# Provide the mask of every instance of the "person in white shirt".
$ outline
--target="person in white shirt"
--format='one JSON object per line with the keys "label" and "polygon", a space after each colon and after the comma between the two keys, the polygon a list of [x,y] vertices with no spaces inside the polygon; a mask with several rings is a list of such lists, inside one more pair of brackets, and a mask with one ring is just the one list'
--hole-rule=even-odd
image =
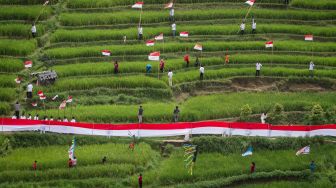
{"label": "person in white shirt", "polygon": [[39,115],[38,114],[34,116],[34,120],[39,120]]}
{"label": "person in white shirt", "polygon": [[265,124],[265,120],[267,117],[267,113],[262,113],[260,119],[261,119],[261,123],[264,124]]}
{"label": "person in white shirt", "polygon": [[65,117],[64,116],[63,122],[68,122],[68,119]]}
{"label": "person in white shirt", "polygon": [[32,98],[33,85],[30,83],[27,85],[27,98],[30,99]]}
{"label": "person in white shirt", "polygon": [[74,168],[75,167],[77,166],[77,158],[74,156],[72,160],[72,164]]}
{"label": "person in white shirt", "polygon": [[259,77],[260,76],[260,72],[262,65],[261,63],[257,62],[256,65],[256,77]]}
{"label": "person in white shirt", "polygon": [[253,18],[252,25],[252,34],[255,34],[256,33],[256,29],[257,25],[255,21],[254,20]]}
{"label": "person in white shirt", "polygon": [[174,23],[170,26],[172,27],[172,32],[174,38],[176,35],[176,24]]}
{"label": "person in white shirt", "polygon": [[245,24],[244,21],[243,21],[240,26],[240,34],[243,35],[244,35],[245,28]]}
{"label": "person in white shirt", "polygon": [[172,22],[174,22],[175,21],[174,16],[174,8],[171,8],[169,12],[170,20]]}
{"label": "person in white shirt", "polygon": [[72,120],[69,122],[73,123],[76,123],[75,117],[72,117]]}
{"label": "person in white shirt", "polygon": [[14,114],[11,119],[17,119],[17,118],[16,114]]}
{"label": "person in white shirt", "polygon": [[32,25],[31,32],[32,32],[32,36],[34,39],[37,35],[37,30],[34,22]]}
{"label": "person in white shirt", "polygon": [[54,121],[53,116],[51,116],[50,119],[50,121]]}
{"label": "person in white shirt", "polygon": [[312,60],[309,65],[309,67],[310,77],[314,77],[314,66],[315,66]]}
{"label": "person in white shirt", "polygon": [[23,120],[27,119],[25,115],[23,113],[20,118],[21,119],[25,119]]}
{"label": "person in white shirt", "polygon": [[143,38],[143,29],[141,25],[139,25],[138,30],[138,40],[142,40]]}
{"label": "person in white shirt", "polygon": [[169,68],[168,75],[169,86],[172,87],[172,83],[173,73]]}
{"label": "person in white shirt", "polygon": [[27,120],[31,120],[32,118],[31,114],[28,114]]}
{"label": "person in white shirt", "polygon": [[203,80],[204,74],[204,69],[203,65],[201,65],[199,71],[200,69],[200,80]]}

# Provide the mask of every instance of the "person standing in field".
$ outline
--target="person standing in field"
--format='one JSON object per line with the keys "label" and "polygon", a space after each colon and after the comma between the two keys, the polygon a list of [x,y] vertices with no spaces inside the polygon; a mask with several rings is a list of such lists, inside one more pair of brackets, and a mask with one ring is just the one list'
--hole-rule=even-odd
{"label": "person standing in field", "polygon": [[138,110],[138,122],[141,123],[143,122],[143,113],[144,111],[141,105]]}
{"label": "person standing in field", "polygon": [[170,22],[175,22],[174,15],[174,8],[171,8],[169,12]]}
{"label": "person standing in field", "polygon": [[164,68],[165,64],[164,59],[161,59],[160,62],[159,68],[161,73],[165,72],[164,71]]}
{"label": "person standing in field", "polygon": [[225,63],[228,64],[229,63],[229,59],[230,55],[228,54],[226,54],[225,57]]}
{"label": "person standing in field", "polygon": [[169,86],[172,87],[173,83],[172,79],[173,77],[173,73],[169,68],[168,74],[168,78]]}
{"label": "person standing in field", "polygon": [[16,119],[20,119],[20,105],[18,101],[17,101],[14,106]]}
{"label": "person standing in field", "polygon": [[252,175],[255,171],[255,168],[256,166],[254,162],[252,162],[250,168],[250,172]]}
{"label": "person standing in field", "polygon": [[146,67],[146,74],[149,74],[151,72],[151,68],[152,68],[151,64],[147,64]]}
{"label": "person standing in field", "polygon": [[115,61],[114,66],[114,74],[118,74],[119,70],[119,68],[118,61]]}
{"label": "person standing in field", "polygon": [[37,162],[36,159],[33,163],[32,168],[35,172],[37,169]]}
{"label": "person standing in field", "polygon": [[243,35],[244,35],[245,27],[245,22],[243,21],[240,26],[240,34]]}
{"label": "person standing in field", "polygon": [[102,160],[102,164],[105,164],[107,161],[107,157],[105,155]]}
{"label": "person standing in field", "polygon": [[313,79],[314,75],[314,66],[315,66],[313,62],[312,60],[309,65],[310,78],[311,76]]}
{"label": "person standing in field", "polygon": [[172,34],[175,39],[176,33],[176,26],[175,22],[171,25],[172,29]]}
{"label": "person standing in field", "polygon": [[142,176],[142,175],[141,172],[138,178],[138,180],[139,188],[142,188],[142,181],[143,183]]}
{"label": "person standing in field", "polygon": [[186,54],[184,57],[184,62],[186,62],[186,67],[189,67],[190,62],[189,58],[189,54]]}
{"label": "person standing in field", "polygon": [[254,19],[254,17],[252,17],[252,34],[255,34],[256,32],[257,25]]}
{"label": "person standing in field", "polygon": [[72,159],[70,158],[69,157],[68,163],[68,167],[71,168],[73,167]]}
{"label": "person standing in field", "polygon": [[204,77],[204,70],[205,72],[203,65],[201,65],[199,70],[200,72],[200,80],[202,81]]}
{"label": "person standing in field", "polygon": [[77,163],[77,159],[74,155],[72,162],[72,166],[75,167],[76,167]]}
{"label": "person standing in field", "polygon": [[174,122],[178,122],[179,115],[180,111],[177,105],[173,112],[174,118]]}
{"label": "person standing in field", "polygon": [[34,22],[32,25],[31,32],[32,32],[32,36],[34,39],[37,35],[37,30]]}
{"label": "person standing in field", "polygon": [[260,73],[262,65],[260,62],[257,62],[256,65],[256,77],[259,77],[260,75]]}
{"label": "person standing in field", "polygon": [[143,29],[141,25],[139,25],[138,30],[138,40],[142,40],[143,38]]}
{"label": "person standing in field", "polygon": [[31,99],[32,97],[33,86],[30,82],[27,86],[27,99]]}
{"label": "person standing in field", "polygon": [[264,124],[265,124],[265,120],[267,117],[267,113],[262,113],[260,119],[261,119],[261,123]]}
{"label": "person standing in field", "polygon": [[315,161],[311,161],[310,166],[309,164],[309,168],[312,173],[315,172],[316,166],[314,162]]}

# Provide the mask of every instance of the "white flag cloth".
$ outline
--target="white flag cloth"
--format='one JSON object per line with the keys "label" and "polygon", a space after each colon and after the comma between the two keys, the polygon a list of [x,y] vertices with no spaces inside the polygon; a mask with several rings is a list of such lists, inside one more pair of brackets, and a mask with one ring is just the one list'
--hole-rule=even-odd
{"label": "white flag cloth", "polygon": [[67,98],[66,103],[71,103],[73,101],[72,96],[68,96],[68,100]]}
{"label": "white flag cloth", "polygon": [[273,48],[273,41],[269,41],[265,43],[265,47],[268,48]]}
{"label": "white flag cloth", "polygon": [[59,109],[64,109],[66,106],[66,100],[65,100],[60,104]]}
{"label": "white flag cloth", "polygon": [[146,42],[146,46],[154,46],[155,44],[154,40],[149,40]]}
{"label": "white flag cloth", "polygon": [[159,34],[161,35],[155,36],[155,40],[163,40],[164,38],[163,33]]}
{"label": "white flag cloth", "polygon": [[132,4],[132,8],[141,9],[142,9],[142,7],[144,3],[145,2],[136,2],[133,6]]}
{"label": "white flag cloth", "polygon": [[25,61],[24,64],[25,68],[31,68],[32,66],[32,61]]}
{"label": "white flag cloth", "polygon": [[166,4],[164,8],[166,9],[169,8],[173,8],[173,2],[169,2],[171,3]]}
{"label": "white flag cloth", "polygon": [[111,54],[112,53],[108,50],[102,50],[101,52],[103,56],[110,56]]}
{"label": "white flag cloth", "polygon": [[251,6],[253,6],[253,5],[255,2],[255,0],[249,0],[245,2],[247,4]]}
{"label": "white flag cloth", "polygon": [[189,35],[189,33],[185,31],[184,32],[180,32],[180,37],[188,37]]}
{"label": "white flag cloth", "polygon": [[303,148],[296,152],[296,154],[297,156],[303,154],[309,154],[310,152],[310,146],[307,146]]}
{"label": "white flag cloth", "polygon": [[202,51],[203,49],[202,45],[197,43],[194,47],[195,51],[196,50]]}
{"label": "white flag cloth", "polygon": [[313,35],[305,35],[305,41],[313,41]]}
{"label": "white flag cloth", "polygon": [[149,54],[148,59],[152,61],[159,61],[160,59],[160,52],[153,52]]}

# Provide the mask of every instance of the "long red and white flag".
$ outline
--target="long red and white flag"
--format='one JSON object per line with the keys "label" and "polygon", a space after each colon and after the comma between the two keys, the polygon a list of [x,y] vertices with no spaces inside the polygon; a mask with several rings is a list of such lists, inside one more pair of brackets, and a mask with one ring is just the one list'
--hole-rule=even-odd
{"label": "long red and white flag", "polygon": [[24,64],[25,68],[31,68],[32,66],[32,61],[25,61]]}
{"label": "long red and white flag", "polygon": [[37,107],[37,103],[35,102],[34,102],[30,104],[34,107]]}
{"label": "long red and white flag", "polygon": [[268,41],[265,43],[265,47],[268,48],[273,48],[273,41]]}
{"label": "long red and white flag", "polygon": [[45,100],[46,98],[45,94],[44,96],[43,94],[41,97],[40,95],[40,100]]}
{"label": "long red and white flag", "polygon": [[144,2],[136,2],[133,6],[132,4],[132,8],[141,9],[142,9]]}
{"label": "long red and white flag", "polygon": [[65,99],[61,104],[60,103],[59,109],[64,109],[65,108],[67,103]]}
{"label": "long red and white flag", "polygon": [[110,56],[111,54],[112,53],[108,50],[102,50],[101,52],[103,56]]}
{"label": "long red and white flag", "polygon": [[164,8],[166,9],[169,8],[173,8],[173,2],[169,2],[171,3],[167,3]]}
{"label": "long red and white flag", "polygon": [[68,96],[68,100],[67,98],[66,103],[71,103],[73,101],[72,96]]}
{"label": "long red and white flag", "polygon": [[253,6],[253,4],[254,4],[256,0],[249,0],[245,2],[247,4],[251,6]]}
{"label": "long red and white flag", "polygon": [[195,51],[196,50],[202,51],[203,49],[202,45],[198,43],[194,46]]}
{"label": "long red and white flag", "polygon": [[163,33],[159,34],[161,35],[155,36],[155,40],[163,40],[164,38],[164,37]]}
{"label": "long red and white flag", "polygon": [[22,79],[19,77],[15,78],[14,81],[18,84],[20,84]]}
{"label": "long red and white flag", "polygon": [[189,32],[185,31],[181,32],[180,33],[180,37],[188,37],[189,36]]}
{"label": "long red and white flag", "polygon": [[37,92],[38,96],[44,96],[44,95],[43,91],[40,90]]}
{"label": "long red and white flag", "polygon": [[313,35],[305,35],[305,41],[313,41]]}
{"label": "long red and white flag", "polygon": [[149,46],[154,46],[155,45],[155,41],[153,40],[149,40],[146,42],[146,46],[151,47]]}
{"label": "long red and white flag", "polygon": [[148,59],[152,61],[159,61],[160,59],[160,53],[158,50],[157,52],[153,52],[149,54]]}

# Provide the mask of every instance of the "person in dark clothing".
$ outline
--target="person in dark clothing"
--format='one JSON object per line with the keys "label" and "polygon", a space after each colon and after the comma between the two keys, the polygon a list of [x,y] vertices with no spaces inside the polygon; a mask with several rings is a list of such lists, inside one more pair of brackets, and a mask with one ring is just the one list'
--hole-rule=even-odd
{"label": "person in dark clothing", "polygon": [[179,115],[180,111],[177,105],[173,112],[174,118],[174,122],[178,122]]}
{"label": "person in dark clothing", "polygon": [[252,162],[250,168],[250,172],[251,174],[255,172],[255,166],[256,166],[254,162]]}
{"label": "person in dark clothing", "polygon": [[68,167],[71,168],[73,167],[72,159],[70,158],[69,157],[68,163]]}
{"label": "person in dark clothing", "polygon": [[142,123],[143,117],[143,111],[144,111],[142,107],[143,106],[140,106],[138,112],[138,119],[139,123]]}
{"label": "person in dark clothing", "polygon": [[142,188],[142,174],[140,172],[140,176],[139,174],[138,180],[139,188]]}
{"label": "person in dark clothing", "polygon": [[160,72],[163,73],[164,72],[164,68],[165,64],[164,59],[161,59],[160,62]]}
{"label": "person in dark clothing", "polygon": [[114,74],[118,74],[119,70],[119,68],[118,61],[115,61],[114,66]]}
{"label": "person in dark clothing", "polygon": [[199,58],[197,56],[195,62],[195,67],[198,67],[200,64]]}
{"label": "person in dark clothing", "polygon": [[15,111],[15,115],[17,119],[20,119],[20,105],[18,101],[17,101],[15,105],[14,106]]}
{"label": "person in dark clothing", "polygon": [[107,161],[107,157],[105,155],[102,160],[102,164],[105,164]]}
{"label": "person in dark clothing", "polygon": [[35,160],[33,164],[32,168],[35,172],[37,169],[37,161]]}
{"label": "person in dark clothing", "polygon": [[316,163],[315,165],[314,161],[311,161],[310,165],[309,166],[310,170],[312,173],[315,172],[316,167]]}

